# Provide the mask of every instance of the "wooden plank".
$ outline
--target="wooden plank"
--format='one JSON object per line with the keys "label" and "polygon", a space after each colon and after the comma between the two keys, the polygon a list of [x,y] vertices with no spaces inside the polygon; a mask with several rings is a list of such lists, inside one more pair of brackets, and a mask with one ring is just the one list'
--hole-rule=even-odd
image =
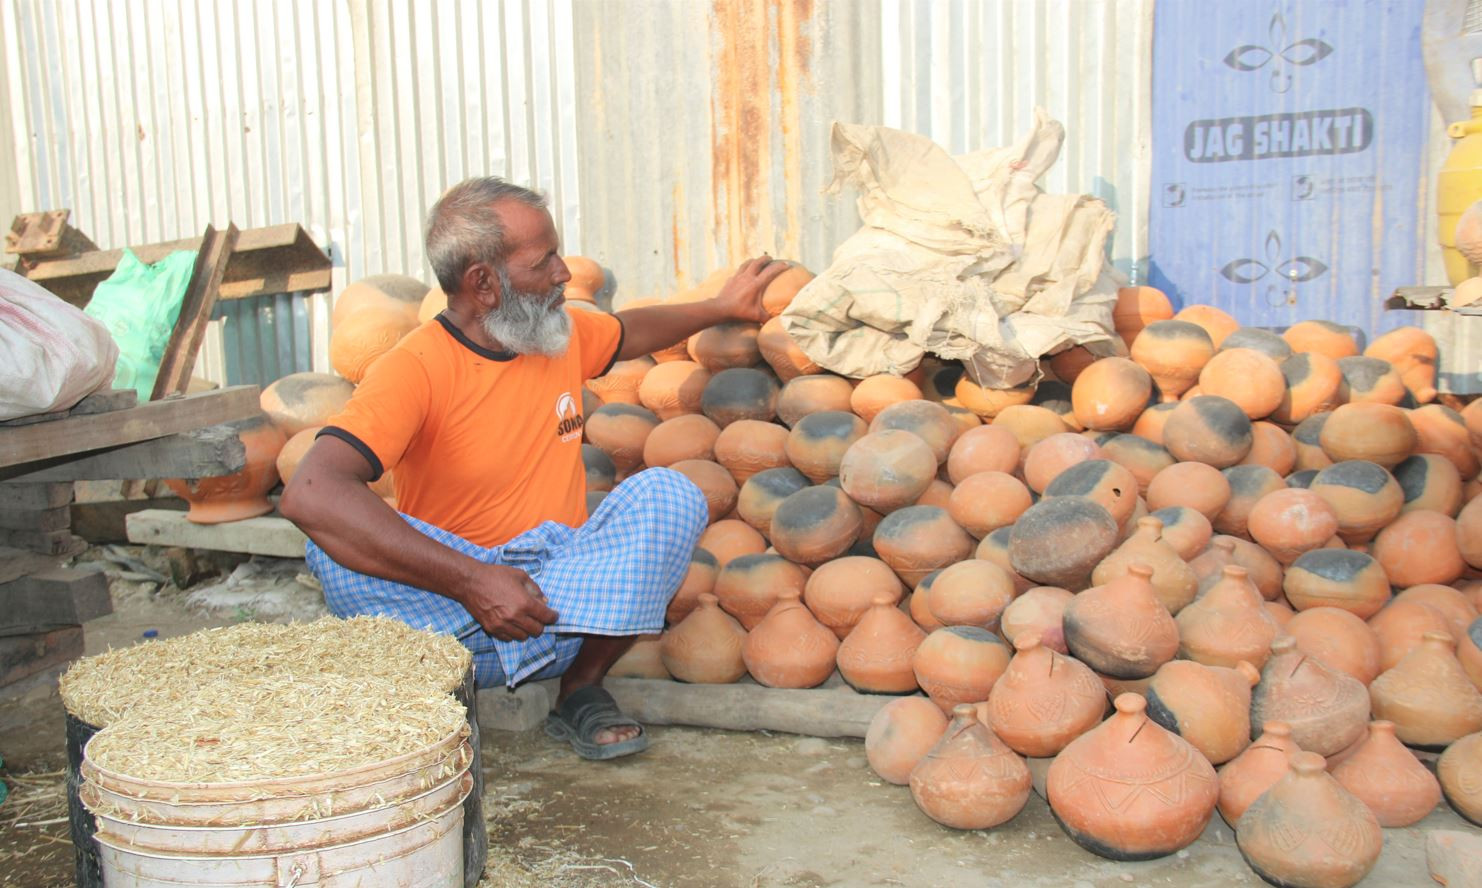
{"label": "wooden plank", "polygon": [[208,225],[203,236],[201,249],[197,254],[190,282],[183,297],[177,321],[164,351],[150,399],[156,401],[167,395],[184,393],[188,386],[205,330],[215,306],[228,261],[237,242],[239,233],[235,225],[229,224],[223,233]]}
{"label": "wooden plank", "polygon": [[183,547],[291,558],[304,558],[307,537],[293,523],[284,518],[272,515],[221,524],[207,525],[191,523],[182,512],[163,510],[145,510],[129,515],[126,520],[129,541],[133,543]]}
{"label": "wooden plank", "polygon": [[36,634],[5,637],[0,637],[0,686],[5,686],[58,665],[70,662],[83,654],[84,648],[83,630],[81,626],[70,626]]}
{"label": "wooden plank", "polygon": [[106,575],[100,570],[87,571],[65,568],[53,568],[0,585],[0,635],[25,634],[60,625],[77,625],[108,614],[113,611]]}
{"label": "wooden plank", "polygon": [[0,467],[18,465],[142,441],[251,417],[260,413],[259,386],[245,385],[145,403],[132,408],[98,415],[71,417],[53,422],[0,430]]}
{"label": "wooden plank", "polygon": [[23,549],[47,555],[61,555],[77,550],[85,544],[68,530],[45,531],[0,529],[0,546]]}
{"label": "wooden plank", "polygon": [[73,499],[73,488],[71,482],[50,482],[44,483],[9,482],[0,484],[0,508],[9,509],[43,509],[66,505]]}
{"label": "wooden plank", "polygon": [[0,508],[0,529],[17,530],[55,531],[70,528],[70,509],[65,505],[46,509],[16,509]]}
{"label": "wooden plank", "polygon": [[51,569],[58,565],[58,557],[7,547],[0,547],[0,583],[8,582],[38,571]]}
{"label": "wooden plank", "polygon": [[[229,475],[247,465],[247,450],[240,432],[228,425],[216,425],[151,440],[97,451],[80,456],[65,456],[0,470],[0,478],[9,477],[19,481],[127,481],[163,478],[213,478],[219,475]],[[0,503],[4,503],[4,488],[0,485]]]}
{"label": "wooden plank", "polygon": [[174,497],[158,497],[143,499],[122,499],[71,504],[71,532],[90,543],[124,543],[128,541],[126,522],[127,516],[148,509],[161,509],[175,511],[184,511],[189,507],[185,501]]}
{"label": "wooden plank", "polygon": [[90,393],[68,410],[57,411],[20,417],[0,423],[0,428],[29,425],[41,422],[53,421],[71,416],[90,415],[124,409],[138,405],[138,394],[132,389],[110,389]]}

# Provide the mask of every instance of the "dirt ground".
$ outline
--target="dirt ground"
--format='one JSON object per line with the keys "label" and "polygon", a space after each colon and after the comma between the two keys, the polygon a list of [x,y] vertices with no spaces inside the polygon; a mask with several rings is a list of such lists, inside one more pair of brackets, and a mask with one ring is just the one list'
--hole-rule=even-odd
{"label": "dirt ground", "polygon": [[[916,808],[907,788],[882,783],[866,765],[862,741],[651,726],[653,746],[641,756],[609,763],[587,763],[539,732],[484,732],[485,808],[492,845],[485,886],[789,886],[985,886],[1107,888],[1134,885],[1254,886],[1264,884],[1243,864],[1230,829],[1216,816],[1198,843],[1176,855],[1150,862],[1118,864],[1081,850],[1062,833],[1037,794],[1015,820],[993,831],[961,832],[938,826]],[[0,742],[11,799],[0,807],[0,886],[47,888],[71,884],[72,854],[65,819],[60,770],[64,764],[62,707],[54,692],[36,692],[24,701],[0,705]],[[89,652],[137,642],[151,628],[163,638],[231,620],[191,612],[173,587],[114,578],[115,613],[86,626]],[[1385,831],[1385,851],[1365,887],[1434,885],[1427,873],[1424,846],[1426,829],[1474,829],[1444,806],[1414,828]]]}

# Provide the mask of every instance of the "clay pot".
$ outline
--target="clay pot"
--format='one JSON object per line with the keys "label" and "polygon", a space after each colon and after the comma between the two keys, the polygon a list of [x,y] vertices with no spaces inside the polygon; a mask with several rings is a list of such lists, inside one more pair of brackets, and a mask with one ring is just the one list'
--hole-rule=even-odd
{"label": "clay pot", "polygon": [[1239,406],[1251,420],[1260,419],[1272,414],[1280,405],[1287,392],[1287,383],[1277,362],[1268,356],[1255,350],[1239,348],[1225,348],[1208,360],[1200,372],[1199,385],[1203,394],[1224,397]]}
{"label": "clay pot", "polygon": [[1178,653],[1179,642],[1177,627],[1172,617],[1159,600],[1151,583],[1152,571],[1145,565],[1138,563],[1130,566],[1127,573],[1102,586],[1094,587],[1076,596],[1066,607],[1063,624],[1067,645],[1073,655],[1099,673],[1118,679],[1147,678]]}
{"label": "clay pot", "polygon": [[276,459],[288,441],[284,434],[264,412],[253,417],[225,424],[238,434],[245,448],[245,462],[242,469],[230,474],[196,479],[170,479],[165,482],[170,489],[190,504],[186,518],[196,524],[217,524],[265,515],[275,508],[266,495],[280,482]]}
{"label": "clay pot", "polygon": [[723,565],[715,585],[715,594],[722,609],[734,617],[749,631],[758,626],[785,592],[792,591],[801,596],[806,579],[801,568],[777,555],[759,553],[742,555]]}
{"label": "clay pot", "polygon": [[715,373],[706,385],[701,395],[701,411],[721,428],[742,420],[770,422],[776,417],[776,404],[780,389],[777,379],[769,373],[756,369],[740,367],[725,369]]}
{"label": "clay pot", "polygon": [[1282,629],[1293,637],[1302,652],[1320,660],[1327,665],[1350,675],[1368,686],[1381,671],[1381,654],[1378,638],[1364,621],[1349,611],[1331,607],[1316,607],[1304,611],[1290,619]]}
{"label": "clay pot", "polygon": [[1407,402],[1409,395],[1400,376],[1388,362],[1368,357],[1353,356],[1339,359],[1338,364],[1344,378],[1344,383],[1340,390],[1340,398],[1348,403],[1368,402],[1399,406]]}
{"label": "clay pot", "polygon": [[1371,556],[1358,551],[1322,548],[1303,553],[1286,571],[1282,587],[1288,601],[1299,612],[1315,607],[1336,607],[1350,612],[1363,619],[1374,616],[1390,599],[1390,583],[1381,564]]}
{"label": "clay pot", "polygon": [[845,552],[859,537],[863,521],[859,508],[842,491],[828,486],[807,487],[790,495],[776,506],[768,536],[781,555],[796,563],[811,566],[819,565]]}
{"label": "clay pot", "polygon": [[1207,518],[1197,510],[1186,506],[1171,506],[1149,513],[1162,524],[1161,540],[1173,548],[1177,555],[1186,562],[1194,558],[1208,546],[1213,534],[1212,526]]}
{"label": "clay pot", "polygon": [[1175,506],[1183,506],[1196,510],[1212,521],[1224,508],[1231,496],[1229,480],[1218,469],[1200,462],[1180,462],[1163,469],[1153,479],[1147,490],[1147,501],[1150,509],[1155,511]]}
{"label": "clay pot", "polygon": [[1260,680],[1260,672],[1248,662],[1239,661],[1235,668],[1206,665],[1186,660],[1173,660],[1160,667],[1150,681],[1146,696],[1148,716],[1156,723],[1188,741],[1212,764],[1219,765],[1236,757],[1251,742],[1250,721],[1251,688]]}
{"label": "clay pot", "polygon": [[1146,702],[1135,694],[1123,694],[1115,700],[1116,713],[1107,721],[1071,742],[1056,758],[1048,771],[1046,791],[1053,814],[1073,840],[1091,852],[1116,860],[1151,859],[1171,854],[1195,841],[1211,819],[1218,797],[1218,782],[1212,765],[1187,742],[1153,723],[1145,714]]}
{"label": "clay pot", "polygon": [[892,570],[878,559],[859,556],[849,556],[830,561],[818,567],[807,580],[804,591],[804,602],[820,622],[834,632],[839,639],[844,639],[858,623],[875,599],[884,596],[898,602],[905,590]]}
{"label": "clay pot", "polygon": [[693,553],[686,573],[678,590],[666,608],[666,622],[671,626],[678,625],[698,604],[700,594],[712,594],[720,569],[719,564],[713,554],[702,548],[696,548]]}
{"label": "clay pot", "polygon": [[870,423],[869,432],[873,434],[890,430],[899,430],[913,435],[928,445],[934,458],[933,473],[936,466],[946,462],[952,447],[962,432],[959,424],[941,404],[926,400],[914,400],[895,403],[880,411]]}
{"label": "clay pot", "polygon": [[625,404],[607,404],[587,415],[583,431],[588,441],[610,456],[619,473],[629,473],[643,462],[645,445],[649,436],[661,422],[655,414],[646,408]]}
{"label": "clay pot", "polygon": [[701,535],[697,545],[714,555],[719,565],[724,567],[740,556],[759,554],[765,551],[767,544],[761,534],[739,519],[723,519],[709,526]]}
{"label": "clay pot", "polygon": [[1141,495],[1147,496],[1153,479],[1163,470],[1176,464],[1174,457],[1162,446],[1137,435],[1109,433],[1110,437],[1102,436],[1097,439],[1103,457],[1122,466],[1136,477]]}
{"label": "clay pot", "polygon": [[1383,834],[1373,813],[1326,772],[1322,756],[1309,752],[1292,755],[1290,772],[1254,801],[1240,818],[1236,838],[1243,857],[1258,875],[1276,885],[1344,888],[1358,884],[1375,865],[1383,846]]}
{"label": "clay pot", "polygon": [[1252,327],[1245,327],[1232,332],[1219,346],[1220,350],[1246,349],[1256,351],[1267,356],[1280,363],[1293,355],[1293,350],[1280,335],[1269,330]]}
{"label": "clay pot", "polygon": [[1338,531],[1337,515],[1325,499],[1308,489],[1284,488],[1264,494],[1253,506],[1247,518],[1247,528],[1251,537],[1284,565],[1289,565],[1303,554],[1321,547]]}
{"label": "clay pot", "polygon": [[661,653],[661,634],[640,635],[632,646],[619,658],[607,672],[607,677],[618,678],[637,678],[659,680],[668,680],[673,679],[663,664]]}
{"label": "clay pot", "polygon": [[1400,373],[1403,383],[1419,403],[1426,404],[1434,400],[1437,394],[1435,384],[1438,349],[1434,338],[1422,329],[1411,326],[1405,326],[1386,333],[1374,339],[1363,352],[1365,356],[1384,360]]}
{"label": "clay pot", "polygon": [[1174,313],[1170,300],[1162,291],[1149,286],[1120,287],[1113,311],[1113,320],[1116,331],[1129,349],[1138,334],[1150,323],[1171,319]]}
{"label": "clay pot", "polygon": [[909,506],[887,515],[875,530],[873,544],[881,559],[892,567],[906,584],[913,586],[929,573],[968,557],[973,550],[974,542],[961,528],[952,521],[946,510],[932,506]]}
{"label": "clay pot", "polygon": [[1172,547],[1161,540],[1162,522],[1158,519],[1150,516],[1138,520],[1136,533],[1097,565],[1092,574],[1092,582],[1101,587],[1126,574],[1134,564],[1143,564],[1151,570],[1151,581],[1156,596],[1170,614],[1177,614],[1194,599],[1198,588],[1198,578]]}
{"label": "clay pot", "polygon": [[[285,487],[289,484],[299,465],[313,444],[320,427],[312,427],[301,430],[290,436],[275,458],[275,465],[280,479]],[[590,445],[583,445],[583,456],[586,457],[586,452]],[[589,489],[591,483],[589,474]]]}
{"label": "clay pot", "polygon": [[754,367],[761,359],[758,341],[760,324],[737,321],[728,321],[705,329],[691,337],[688,344],[688,351],[692,359],[714,373],[729,369]]}
{"label": "clay pot", "polygon": [[1180,640],[1179,655],[1206,665],[1234,668],[1239,661],[1246,661],[1259,669],[1269,656],[1271,644],[1281,629],[1263,607],[1264,602],[1243,568],[1230,564],[1223,569],[1223,579],[1213,585],[1207,593],[1179,612],[1176,617]]}
{"label": "clay pot", "polygon": [[331,374],[302,372],[284,376],[264,388],[260,396],[260,406],[269,419],[290,439],[306,429],[322,427],[328,423],[330,418],[341,412],[354,390],[354,385],[347,380]]}
{"label": "clay pot", "polygon": [[701,415],[681,415],[661,422],[648,434],[643,447],[643,463],[650,467],[668,467],[684,460],[714,460],[714,444],[720,433],[720,428],[710,419]]}
{"label": "clay pot", "polygon": [[769,469],[789,467],[785,449],[788,431],[780,426],[755,420],[741,420],[731,424],[720,432],[714,443],[714,458],[730,472],[739,485],[743,485],[755,473]]}
{"label": "clay pot", "polygon": [[736,508],[742,520],[759,532],[769,535],[774,514],[778,506],[789,496],[809,486],[808,479],[795,469],[788,467],[763,470],[748,478],[739,490]]}
{"label": "clay pot", "polygon": [[949,720],[936,705],[926,698],[917,696],[892,700],[876,712],[867,730],[865,741],[866,758],[871,768],[885,781],[899,785],[908,784],[912,771],[944,734]]}
{"label": "clay pot", "polygon": [[1082,663],[1042,645],[1038,638],[1027,634],[1015,643],[1016,653],[993,687],[986,709],[988,724],[1008,746],[1023,755],[1041,757],[1056,755],[1073,740],[1098,724],[1107,708],[1105,690],[1096,675]]}
{"label": "clay pot", "polygon": [[830,411],[850,413],[850,400],[853,388],[846,379],[830,374],[813,374],[796,377],[786,382],[779,394],[776,408],[779,419],[789,427],[794,427],[804,416]]}
{"label": "clay pot", "polygon": [[1459,814],[1473,824],[1482,826],[1482,734],[1472,734],[1451,744],[1438,760],[1437,775],[1447,801]]}
{"label": "clay pot", "polygon": [[1222,578],[1222,567],[1232,564],[1245,568],[1249,578],[1265,600],[1270,601],[1281,597],[1284,574],[1280,564],[1261,547],[1245,540],[1225,535],[1216,535],[1211,541],[1209,548],[1189,564],[1199,579],[1201,595]]}
{"label": "clay pot", "polygon": [[1001,411],[993,421],[993,425],[1002,427],[1012,432],[1019,442],[1022,451],[1026,451],[1036,443],[1051,435],[1073,430],[1070,426],[1054,412],[1046,408],[1031,404],[1010,406]]}
{"label": "clay pot", "polygon": [[1294,617],[1295,613],[1290,607],[1283,602],[1279,601],[1268,601],[1264,602],[1263,606],[1271,617],[1275,620],[1279,627],[1285,628]]}
{"label": "clay pot", "polygon": [[1097,361],[1086,368],[1075,378],[1072,390],[1072,407],[1077,422],[1086,429],[1105,430],[1126,430],[1132,428],[1148,404],[1152,394],[1153,381],[1148,371],[1138,364],[1125,358],[1112,357]]}
{"label": "clay pot", "polygon": [[1374,538],[1373,553],[1391,583],[1400,588],[1423,584],[1447,584],[1459,578],[1467,567],[1457,546],[1456,522],[1446,515],[1432,511],[1418,510],[1402,514]]}
{"label": "clay pot", "polygon": [[606,453],[596,446],[583,443],[581,448],[586,488],[587,492],[608,492],[615,486],[617,470],[614,463]]}
{"label": "clay pot", "polygon": [[1068,653],[1063,631],[1063,613],[1074,595],[1067,590],[1055,587],[1039,586],[1025,591],[1011,602],[1000,617],[1000,630],[1011,645],[1023,640],[1031,640],[1061,654]]}
{"label": "clay pot", "polygon": [[1033,498],[1022,482],[1003,472],[981,472],[966,478],[951,491],[947,506],[948,513],[955,522],[979,540],[995,530],[1012,525],[1032,504]]}
{"label": "clay pot", "polygon": [[1331,466],[1333,462],[1320,445],[1321,430],[1331,413],[1326,412],[1316,414],[1298,424],[1291,432],[1296,452],[1295,469],[1300,470],[1320,470]]}
{"label": "clay pot", "polygon": [[1146,369],[1158,386],[1164,401],[1175,400],[1198,381],[1201,370],[1213,356],[1215,347],[1208,333],[1201,327],[1186,321],[1168,320],[1150,323],[1139,334],[1130,347],[1131,359]]}
{"label": "clay pot", "polygon": [[685,414],[697,414],[701,412],[701,399],[704,391],[711,378],[711,372],[693,361],[679,360],[655,365],[644,376],[638,390],[638,401],[664,421]]}
{"label": "clay pot", "polygon": [[1458,549],[1463,558],[1471,568],[1482,570],[1482,495],[1468,502],[1456,516],[1456,537]]}
{"label": "clay pot", "polygon": [[1286,330],[1282,335],[1294,353],[1316,353],[1336,360],[1359,354],[1359,345],[1350,330],[1342,325],[1323,320],[1308,320],[1299,322]]}
{"label": "clay pot", "polygon": [[791,464],[817,484],[838,475],[844,454],[852,444],[867,433],[866,423],[851,414],[835,411],[827,411],[806,416],[793,426],[785,446],[785,452]]}
{"label": "clay pot", "polygon": [[735,682],[747,673],[741,652],[747,632],[739,623],[720,609],[716,596],[705,593],[700,595],[697,607],[679,624],[665,633],[661,642],[661,655],[664,666],[675,679],[691,683],[725,684]]}
{"label": "clay pot", "polygon": [[937,464],[930,447],[920,438],[910,432],[891,429],[867,434],[853,443],[843,456],[839,469],[840,483],[853,501],[884,513],[909,505],[923,493],[935,475]]}
{"label": "clay pot", "polygon": [[428,291],[427,285],[421,281],[405,275],[395,274],[370,275],[350,284],[335,298],[331,318],[331,326],[337,326],[353,315],[368,311],[397,311],[407,315],[415,321],[418,310]]}
{"label": "clay pot", "polygon": [[1261,499],[1268,494],[1287,489],[1284,478],[1265,466],[1253,465],[1238,465],[1222,470],[1231,488],[1231,495],[1225,506],[1213,520],[1213,528],[1220,533],[1240,537],[1248,537],[1248,522],[1250,513]]}
{"label": "clay pot", "polygon": [[955,489],[952,484],[935,477],[928,485],[926,489],[911,505],[928,505],[950,510],[951,496]]}
{"label": "clay pot", "polygon": [[709,510],[709,521],[713,523],[727,516],[736,505],[738,489],[733,477],[720,465],[712,461],[700,459],[686,459],[672,464],[669,468],[684,475],[699,487],[706,498]]}
{"label": "clay pot", "polygon": [[774,317],[761,326],[757,336],[758,350],[766,363],[783,383],[800,376],[821,373],[823,369],[806,354],[785,330],[780,320]]}
{"label": "clay pot", "polygon": [[1164,430],[1164,445],[1178,460],[1201,462],[1216,468],[1225,468],[1237,464],[1248,455],[1253,445],[1252,423],[1240,407],[1225,398],[1209,395],[1202,395],[1183,402],[1170,414]]}
{"label": "clay pot", "polygon": [[801,264],[791,264],[789,268],[771,282],[763,292],[763,306],[770,317],[775,318],[783,312],[801,289],[814,279],[815,275]]}
{"label": "clay pot", "polygon": [[624,403],[637,405],[641,403],[640,391],[643,380],[655,366],[654,360],[648,356],[642,356],[636,359],[616,362],[605,375],[589,380],[585,383],[586,388],[596,394],[603,403]]}
{"label": "clay pot", "polygon": [[1454,654],[1455,644],[1449,632],[1426,632],[1419,646],[1412,650],[1395,666],[1380,674],[1369,687],[1374,716],[1395,722],[1395,734],[1407,745],[1428,748],[1443,747],[1469,734],[1482,730],[1482,695],[1472,683]]}
{"label": "clay pot", "polygon": [[1368,624],[1378,640],[1380,651],[1380,672],[1386,671],[1395,667],[1410,653],[1419,647],[1425,635],[1429,633],[1451,635],[1450,623],[1442,612],[1420,601],[1412,599],[1404,602],[1393,601],[1369,620]]}
{"label": "clay pot", "polygon": [[1259,465],[1270,469],[1278,475],[1283,477],[1291,473],[1296,464],[1296,449],[1294,441],[1286,431],[1272,423],[1261,421],[1252,424],[1252,449],[1238,465]]}
{"label": "clay pot", "polygon": [[1455,465],[1461,478],[1468,480],[1479,474],[1479,456],[1471,441],[1470,434],[1460,414],[1450,408],[1440,404],[1430,404],[1405,413],[1416,431],[1417,440],[1413,450],[1417,453],[1429,453],[1444,456]]}
{"label": "clay pot", "polygon": [[891,405],[902,401],[923,399],[923,395],[918,385],[908,379],[888,374],[880,374],[863,379],[855,387],[851,396],[851,410],[866,423],[871,422],[882,410]]}
{"label": "clay pot", "polygon": [[1269,721],[1262,734],[1219,771],[1219,793],[1218,810],[1227,824],[1238,831],[1241,816],[1250,805],[1290,771],[1290,757],[1302,751],[1292,740],[1290,726],[1281,721]]}
{"label": "clay pot", "polygon": [[776,601],[766,615],[748,634],[743,645],[742,654],[747,671],[762,685],[777,688],[812,688],[822,683],[834,672],[839,642],[834,633],[817,621],[799,599],[800,593],[795,588],[785,588],[778,595]]}
{"label": "clay pot", "polygon": [[1009,664],[1010,649],[992,632],[976,626],[954,625],[934,630],[916,648],[912,664],[917,683],[944,712],[951,712],[955,705],[964,703],[973,704],[987,700],[994,685]]}
{"label": "clay pot", "polygon": [[396,345],[399,340],[417,326],[415,311],[391,306],[367,304],[332,324],[329,348],[330,363],[336,373],[353,384],[361,382],[372,363]]}
{"label": "clay pot", "polygon": [[859,622],[843,641],[838,651],[837,664],[842,677],[856,690],[866,693],[910,693],[918,688],[912,665],[914,654],[927,635],[906,615],[895,606],[899,595],[878,594]]}
{"label": "clay pot", "polygon": [[1270,416],[1277,422],[1293,426],[1317,414],[1333,410],[1342,403],[1343,375],[1336,360],[1320,354],[1302,353],[1292,355],[1281,361],[1280,367],[1286,386],[1281,402]]}
{"label": "clay pot", "polygon": [[1398,828],[1413,825],[1429,814],[1442,799],[1441,787],[1435,776],[1397,739],[1395,723],[1380,720],[1371,723],[1368,735],[1355,752],[1332,770],[1332,777],[1371,810],[1382,827]]}
{"label": "clay pot", "polygon": [[909,781],[913,797],[921,810],[938,823],[958,829],[987,829],[1009,821],[1025,806],[1031,789],[1031,779],[1026,764],[977,719],[974,707],[965,704],[953,710],[953,717],[942,737],[913,770]]}
{"label": "clay pot", "polygon": [[1478,611],[1468,596],[1452,586],[1437,584],[1419,584],[1406,589],[1395,598],[1396,602],[1419,602],[1439,612],[1444,618],[1453,637],[1459,639],[1465,636],[1478,616]]}
{"label": "clay pot", "polygon": [[1415,429],[1405,411],[1391,405],[1371,403],[1352,403],[1337,407],[1325,422],[1318,440],[1326,454],[1335,462],[1350,460],[1368,460],[1389,470],[1415,451],[1418,439]]}
{"label": "clay pot", "polygon": [[998,472],[1012,475],[1020,465],[1021,447],[1013,432],[1001,426],[991,425],[968,430],[959,437],[950,450],[947,462],[948,479],[954,484],[960,484],[969,476],[983,472]]}
{"label": "clay pot", "polygon": [[1017,573],[1040,584],[1053,585],[1075,591],[1085,587],[1095,566],[1113,550],[1118,540],[1117,523],[1102,505],[1084,497],[1064,496],[1045,499],[1025,511],[1012,527],[1009,537],[1009,551],[1012,567]]}
{"label": "clay pot", "polygon": [[605,285],[605,273],[602,267],[597,261],[583,256],[572,255],[562,257],[571,277],[568,286],[574,286],[594,292],[601,290]]}
{"label": "clay pot", "polygon": [[1101,505],[1121,527],[1126,525],[1136,505],[1139,488],[1135,477],[1125,468],[1111,460],[1095,459],[1080,462],[1064,470],[1045,489],[1044,498],[1083,497]]}
{"label": "clay pot", "polygon": [[943,568],[931,586],[926,598],[926,606],[934,618],[944,626],[972,626],[994,631],[998,629],[1001,614],[1016,595],[1012,581],[1002,569],[985,560],[969,559]]}
{"label": "clay pot", "polygon": [[1328,502],[1337,516],[1339,524],[1337,535],[1347,544],[1366,543],[1399,515],[1404,501],[1404,494],[1394,477],[1377,464],[1365,461],[1345,461],[1320,470],[1309,488]]}
{"label": "clay pot", "polygon": [[1172,410],[1177,407],[1178,402],[1172,401],[1154,404],[1145,409],[1131,429],[1131,433],[1144,438],[1162,446],[1164,429],[1168,417]]}
{"label": "clay pot", "polygon": [[1369,714],[1369,696],[1363,684],[1356,679],[1298,650],[1296,639],[1280,635],[1273,643],[1271,656],[1263,668],[1260,683],[1253,689],[1251,709],[1252,737],[1261,732],[1268,721],[1283,721],[1291,727],[1293,740],[1303,749],[1326,755],[1338,752],[1359,739],[1365,729]]}
{"label": "clay pot", "polygon": [[1230,315],[1222,310],[1212,306],[1203,304],[1193,304],[1184,307],[1174,315],[1174,319],[1195,324],[1203,328],[1216,348],[1221,347],[1226,338],[1240,329],[1238,322]]}
{"label": "clay pot", "polygon": [[975,550],[974,557],[993,563],[1005,572],[1013,582],[1017,594],[1022,594],[1037,584],[1033,581],[1028,579],[1014,569],[1011,551],[1013,525],[996,530],[984,537]]}
{"label": "clay pot", "polygon": [[980,387],[965,375],[956,382],[954,393],[954,401],[986,421],[990,421],[1005,409],[1012,406],[1027,405],[1033,400],[1037,387],[1033,384],[1014,388],[1000,389]]}
{"label": "clay pot", "polygon": [[[1055,377],[1069,384],[1073,384],[1084,370],[1100,359],[1100,357],[1081,346],[1073,346],[1051,356],[1049,361],[1051,370]],[[1129,348],[1124,343],[1123,348]]]}
{"label": "clay pot", "polygon": [[941,571],[935,571],[924,578],[919,582],[905,604],[906,610],[915,622],[925,631],[929,633],[944,627],[931,613],[927,605],[927,598],[930,588]]}

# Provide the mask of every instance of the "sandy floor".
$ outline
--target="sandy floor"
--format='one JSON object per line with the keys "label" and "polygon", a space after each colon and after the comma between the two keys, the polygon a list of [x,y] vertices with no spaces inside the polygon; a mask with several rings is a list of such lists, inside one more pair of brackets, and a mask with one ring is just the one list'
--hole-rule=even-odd
{"label": "sandy floor", "polygon": [[[517,734],[485,731],[486,811],[492,843],[487,886],[944,886],[1051,886],[1196,885],[1205,888],[1264,884],[1243,864],[1230,831],[1217,816],[1196,845],[1171,857],[1145,863],[1116,863],[1090,855],[1064,836],[1037,795],[1013,822],[990,832],[958,832],[938,826],[918,811],[907,788],[883,784],[866,766],[862,742],[655,726],[653,747],[642,756],[611,763],[585,763],[538,731]],[[42,695],[17,712],[23,725],[0,733],[13,798],[0,808],[0,886],[42,887],[70,885],[72,858],[66,823],[45,823],[65,814],[59,774],[62,763],[62,711],[56,695]],[[176,595],[151,596],[148,584],[114,582],[117,613],[87,626],[89,650],[136,642],[147,628],[168,636],[223,622],[189,613]],[[1426,829],[1474,829],[1443,807],[1415,828],[1385,831],[1385,853],[1363,886],[1432,886],[1425,865],[1424,842]]]}

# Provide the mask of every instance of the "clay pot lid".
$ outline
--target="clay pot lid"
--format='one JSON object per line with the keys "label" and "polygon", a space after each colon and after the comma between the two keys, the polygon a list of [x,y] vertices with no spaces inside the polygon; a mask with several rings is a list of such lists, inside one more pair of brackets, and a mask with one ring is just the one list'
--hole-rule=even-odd
{"label": "clay pot lid", "polygon": [[[1238,565],[1228,564],[1222,568],[1222,574],[1227,578],[1234,580],[1247,580],[1249,575],[1247,568]],[[1221,541],[1233,552],[1234,546],[1232,542],[1226,541]]]}
{"label": "clay pot lid", "polygon": [[1138,716],[1145,713],[1147,702],[1143,696],[1135,693],[1124,693],[1117,696],[1113,702],[1114,707],[1120,715],[1131,716]]}
{"label": "clay pot lid", "polygon": [[1311,777],[1326,774],[1326,761],[1324,757],[1315,752],[1303,751],[1292,755],[1290,760],[1293,771],[1303,777]]}

